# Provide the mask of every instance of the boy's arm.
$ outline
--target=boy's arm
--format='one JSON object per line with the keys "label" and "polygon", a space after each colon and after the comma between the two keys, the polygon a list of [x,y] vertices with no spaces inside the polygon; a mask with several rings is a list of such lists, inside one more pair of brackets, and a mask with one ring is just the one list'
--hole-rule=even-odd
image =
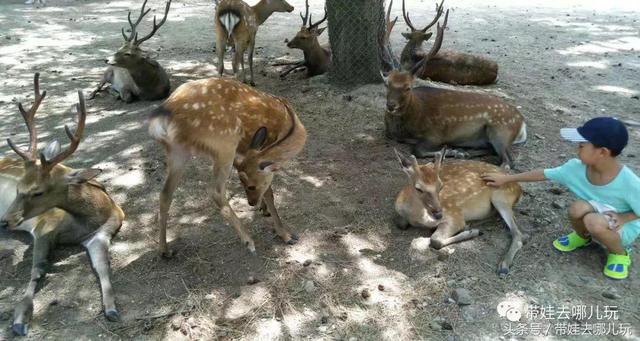
{"label": "boy's arm", "polygon": [[504,184],[512,182],[527,182],[542,181],[547,180],[544,174],[544,170],[540,169],[531,171],[517,174],[489,173],[481,175],[482,179],[486,181],[489,186],[493,186],[498,187]]}
{"label": "boy's arm", "polygon": [[625,224],[632,221],[640,218],[638,215],[636,215],[632,210],[631,212],[619,213],[611,211],[612,212],[605,212],[605,215],[607,215],[612,218],[613,223],[610,229],[619,229]]}

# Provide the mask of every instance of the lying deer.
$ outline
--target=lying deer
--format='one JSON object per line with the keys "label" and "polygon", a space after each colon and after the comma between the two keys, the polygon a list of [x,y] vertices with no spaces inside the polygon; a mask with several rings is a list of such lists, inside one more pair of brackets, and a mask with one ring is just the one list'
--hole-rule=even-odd
{"label": "lying deer", "polygon": [[444,145],[460,147],[481,148],[492,147],[500,157],[503,167],[513,167],[511,148],[512,143],[523,143],[526,139],[526,125],[523,117],[516,108],[497,97],[479,93],[445,89],[429,86],[412,87],[415,76],[422,68],[428,67],[427,63],[438,51],[442,43],[444,30],[448,16],[447,10],[443,26],[438,25],[436,41],[430,51],[421,62],[416,65],[409,71],[392,70],[387,76],[382,75],[387,89],[387,111],[385,115],[385,128],[388,136],[402,142],[415,143],[414,154],[419,157],[429,156]]}
{"label": "lying deer", "polygon": [[488,186],[480,176],[487,172],[503,172],[498,167],[484,162],[465,160],[455,160],[443,163],[445,152],[437,152],[433,163],[420,166],[413,155],[409,158],[395,151],[403,170],[408,176],[408,183],[397,196],[395,203],[395,223],[401,230],[412,226],[436,229],[431,236],[431,245],[438,249],[450,244],[470,239],[479,235],[478,229],[464,230],[467,221],[481,220],[491,216],[493,206],[511,230],[512,240],[509,250],[498,268],[499,273],[507,274],[516,254],[520,249],[526,237],[520,230],[515,221],[512,207],[520,198],[522,191],[518,183],[510,183],[497,188]]}
{"label": "lying deer", "polygon": [[129,103],[137,99],[152,101],[168,97],[170,90],[170,82],[167,74],[157,61],[152,58],[150,54],[140,48],[141,44],[152,37],[165,22],[170,8],[171,0],[167,1],[163,19],[157,25],[155,14],[153,21],[153,27],[150,33],[142,38],[138,39],[137,27],[145,16],[151,9],[144,10],[148,0],[144,0],[139,16],[134,24],[131,20],[131,11],[128,15],[128,21],[131,27],[131,32],[128,37],[122,28],[122,35],[125,41],[118,51],[106,61],[110,65],[105,72],[99,85],[88,98],[93,99],[106,83],[110,83],[112,88],[124,102]]}
{"label": "lying deer", "polygon": [[258,26],[265,22],[274,12],[291,12],[295,9],[285,0],[261,0],[255,6],[250,6],[241,0],[217,0],[215,19],[216,31],[216,49],[218,61],[218,72],[221,77],[224,71],[224,56],[227,42],[234,44],[234,55],[232,61],[233,74],[238,78],[238,67],[240,63],[242,70],[242,79],[246,84],[246,77],[244,65],[244,54],[247,50],[250,73],[250,84],[255,87],[253,65],[253,56],[255,48],[255,42]]}
{"label": "lying deer", "polygon": [[213,174],[215,179],[213,197],[225,220],[234,227],[241,240],[251,253],[255,254],[254,242],[230,206],[226,197],[226,184],[233,165],[236,169],[246,193],[249,205],[254,206],[263,201],[274,220],[275,231],[282,240],[293,245],[297,239],[282,223],[275,206],[271,183],[275,172],[280,168],[282,163],[292,158],[302,150],[306,140],[306,130],[289,104],[285,99],[266,94],[237,81],[223,78],[211,78],[183,84],[159,107],[152,112],[149,127],[150,135],[165,147],[168,172],[160,198],[160,233],[159,242],[161,255],[170,256],[166,241],[167,216],[174,192],[182,176],[185,165],[193,154],[208,155],[213,161],[214,167]]}
{"label": "lying deer", "polygon": [[[492,84],[496,82],[498,71],[498,66],[496,62],[481,56],[449,50],[443,50],[438,52],[435,56],[427,61],[425,67],[417,76],[418,78],[455,84],[466,85],[481,85]],[[409,13],[405,11],[405,4],[403,0],[403,16],[406,24],[410,28],[411,32],[402,34],[408,41],[401,54],[401,63],[403,68],[407,70],[411,69],[424,58],[425,53],[422,49],[422,44],[430,38],[432,34],[426,31],[435,24],[443,13],[443,6],[444,0],[440,5],[436,7],[436,15],[432,22],[421,29],[416,29],[410,20]]]}
{"label": "lying deer", "polygon": [[326,8],[324,16],[320,21],[313,23],[311,15],[309,13],[309,7],[308,0],[305,0],[306,12],[304,16],[300,13],[302,20],[302,26],[300,30],[292,40],[287,43],[288,48],[302,49],[304,56],[304,60],[299,62],[280,64],[275,64],[275,66],[282,65],[293,65],[280,74],[280,77],[285,77],[291,72],[297,69],[306,68],[306,72],[308,77],[319,75],[326,73],[331,63],[331,50],[329,45],[321,46],[318,41],[318,37],[323,33],[326,27],[318,28],[327,18]]}
{"label": "lying deer", "polygon": [[0,226],[12,231],[17,230],[29,232],[34,238],[33,255],[33,264],[29,283],[21,300],[15,308],[12,329],[17,335],[26,335],[33,310],[33,300],[38,283],[45,277],[48,253],[61,244],[82,244],[88,252],[92,266],[98,277],[101,289],[104,314],[108,320],[115,321],[119,319],[110,278],[110,271],[108,247],[112,238],[118,231],[124,219],[124,214],[120,207],[113,201],[102,185],[92,179],[100,173],[100,169],[84,169],[74,170],[59,163],[72,155],[78,146],[85,126],[86,113],[84,97],[79,90],[78,117],[77,127],[74,133],[65,125],[66,132],[71,141],[69,147],[61,152],[59,142],[52,143],[38,155],[36,127],[34,116],[46,94],[39,91],[39,75],[37,72],[34,79],[35,95],[34,103],[27,112],[19,103],[19,108],[30,134],[30,146],[26,151],[18,147],[8,138],[8,145],[24,160],[20,161],[8,158],[0,158]]}

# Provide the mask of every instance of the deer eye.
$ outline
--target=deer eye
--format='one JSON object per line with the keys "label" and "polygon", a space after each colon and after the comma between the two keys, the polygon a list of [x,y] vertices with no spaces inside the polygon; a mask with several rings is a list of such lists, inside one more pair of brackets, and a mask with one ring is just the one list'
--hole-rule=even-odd
{"label": "deer eye", "polygon": [[425,192],[421,189],[417,187],[415,187],[415,189],[417,192],[422,194],[423,193]]}
{"label": "deer eye", "polygon": [[254,191],[256,190],[256,186],[249,186],[246,188],[250,191]]}
{"label": "deer eye", "polygon": [[43,195],[45,193],[41,191],[37,192],[35,192],[31,194],[33,198],[34,197],[38,197]]}

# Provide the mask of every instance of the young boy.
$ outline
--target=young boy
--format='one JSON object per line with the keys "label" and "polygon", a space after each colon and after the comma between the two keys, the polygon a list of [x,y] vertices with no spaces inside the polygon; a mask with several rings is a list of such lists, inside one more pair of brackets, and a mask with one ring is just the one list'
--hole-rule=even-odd
{"label": "young boy", "polygon": [[611,117],[600,117],[587,121],[581,128],[562,128],[560,134],[566,140],[579,143],[578,159],[572,159],[557,168],[538,170],[512,175],[507,175],[496,173],[484,174],[483,179],[491,186],[500,186],[509,182],[554,180],[568,187],[578,198],[568,209],[570,223],[574,231],[553,241],[553,246],[560,251],[569,252],[589,244],[593,238],[607,248],[609,254],[603,271],[606,276],[616,279],[628,278],[628,271],[631,261],[629,255],[631,245],[640,233],[640,184],[640,178],[630,169],[619,162],[616,157],[621,153],[628,141],[628,133],[623,123]]}

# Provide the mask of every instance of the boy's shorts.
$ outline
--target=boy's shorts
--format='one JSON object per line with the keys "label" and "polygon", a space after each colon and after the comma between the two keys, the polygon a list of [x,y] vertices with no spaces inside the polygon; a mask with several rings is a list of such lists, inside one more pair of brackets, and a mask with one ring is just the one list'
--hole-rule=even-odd
{"label": "boy's shorts", "polygon": [[[620,237],[622,244],[624,248],[629,249],[634,240],[638,237],[638,233],[631,228],[625,228],[626,223],[624,226],[617,231]],[[608,222],[610,227],[613,227],[613,223],[612,218],[604,213],[613,211],[617,213],[616,209],[609,205],[600,203],[592,200],[587,201],[592,207],[596,213],[603,214],[605,218]]]}

